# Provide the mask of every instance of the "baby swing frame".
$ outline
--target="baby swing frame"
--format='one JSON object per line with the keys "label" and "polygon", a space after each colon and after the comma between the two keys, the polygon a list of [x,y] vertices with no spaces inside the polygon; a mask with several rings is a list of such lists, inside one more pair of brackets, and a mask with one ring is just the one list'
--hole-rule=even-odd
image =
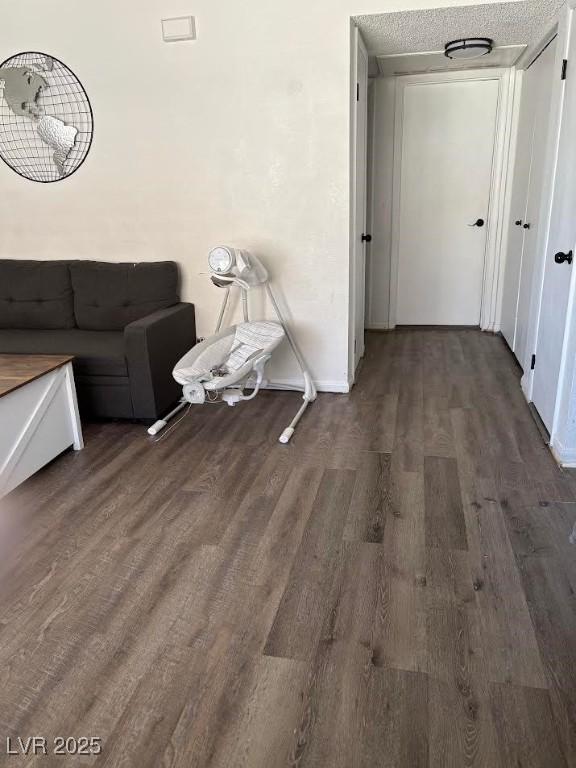
{"label": "baby swing frame", "polygon": [[[196,345],[193,349],[197,349],[201,345],[207,347],[221,336],[221,331],[232,287],[239,287],[241,294],[244,321],[249,323],[248,291],[255,287],[263,287],[265,291],[301,371],[303,382],[303,397],[303,401],[293,419],[280,435],[279,442],[285,444],[289,442],[297,425],[310,403],[316,399],[317,391],[309,371],[292,334],[283,316],[270,285],[266,270],[256,257],[243,251],[221,246],[211,251],[209,259],[213,283],[225,290],[214,335]],[[264,377],[265,366],[271,356],[270,352],[254,356],[250,371],[232,383],[222,387],[206,384],[206,393],[216,392],[220,400],[232,406],[241,401],[253,399],[258,393],[261,386],[268,383]],[[197,401],[183,396],[179,404],[162,419],[158,420],[148,429],[148,433],[153,436],[158,434],[175,416],[191,403],[204,401]],[[212,254],[223,251],[230,255],[231,259],[224,274],[212,264]],[[244,395],[244,388],[249,382],[254,382],[250,394]],[[280,389],[294,389],[288,386],[281,386]]]}

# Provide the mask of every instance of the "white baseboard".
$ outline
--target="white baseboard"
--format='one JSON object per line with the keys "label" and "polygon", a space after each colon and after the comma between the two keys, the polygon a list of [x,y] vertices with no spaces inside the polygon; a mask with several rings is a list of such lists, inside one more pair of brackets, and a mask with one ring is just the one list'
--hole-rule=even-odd
{"label": "white baseboard", "polygon": [[[315,380],[314,383],[318,392],[343,393],[348,393],[351,387],[347,381],[329,380]],[[298,389],[303,388],[303,383],[301,378],[287,378],[285,379],[275,379],[268,382],[266,386],[267,389],[281,389],[287,387]]]}
{"label": "white baseboard", "polygon": [[372,322],[367,326],[366,326],[365,330],[369,331],[371,330],[375,330],[379,331],[384,330],[390,330],[389,324],[387,323],[378,323]]}
{"label": "white baseboard", "polygon": [[550,448],[554,457],[561,467],[566,468],[576,468],[576,448],[567,448],[556,440],[551,441]]}
{"label": "white baseboard", "polygon": [[522,375],[520,385],[521,383],[521,388],[525,398],[528,403],[532,402],[530,398],[531,380],[531,372],[527,371]]}
{"label": "white baseboard", "polygon": [[[557,463],[563,468],[569,469],[576,468],[576,448],[567,448],[556,439],[554,437],[547,445]],[[527,403],[530,405],[531,401],[528,394],[529,382],[525,381],[527,375],[524,375],[521,380],[521,389],[525,398]]]}

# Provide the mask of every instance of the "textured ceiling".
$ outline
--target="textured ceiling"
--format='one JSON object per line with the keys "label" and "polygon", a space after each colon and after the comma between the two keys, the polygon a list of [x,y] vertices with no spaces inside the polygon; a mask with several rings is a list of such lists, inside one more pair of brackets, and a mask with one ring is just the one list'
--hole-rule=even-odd
{"label": "textured ceiling", "polygon": [[370,54],[406,53],[442,50],[446,42],[463,37],[478,36],[492,38],[497,46],[536,43],[546,30],[546,26],[563,4],[563,0],[521,0],[513,2],[408,11],[383,14],[358,16],[353,19],[360,29]]}

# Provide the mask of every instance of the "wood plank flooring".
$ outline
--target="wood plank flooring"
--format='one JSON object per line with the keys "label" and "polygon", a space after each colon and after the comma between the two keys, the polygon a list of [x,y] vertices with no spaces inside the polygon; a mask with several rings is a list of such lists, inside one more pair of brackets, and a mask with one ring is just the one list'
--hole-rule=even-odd
{"label": "wood plank flooring", "polygon": [[[288,447],[275,442],[299,403],[297,394],[268,392],[234,410],[218,406],[197,407],[167,439],[152,443],[141,426],[117,423],[86,425],[86,449],[63,456],[0,503],[0,764],[11,766],[74,766],[270,768],[450,768],[566,768],[576,765],[576,547],[568,542],[576,517],[576,481],[572,473],[559,470],[539,435],[520,390],[518,369],[501,339],[475,330],[418,330],[370,334],[359,380],[351,395],[319,395]],[[104,747],[100,756],[6,756],[4,738],[100,736]]]}

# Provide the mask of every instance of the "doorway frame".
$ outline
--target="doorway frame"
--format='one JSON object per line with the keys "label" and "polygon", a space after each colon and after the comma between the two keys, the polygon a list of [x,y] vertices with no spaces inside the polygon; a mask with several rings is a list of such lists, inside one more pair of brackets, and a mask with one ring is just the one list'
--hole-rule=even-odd
{"label": "doorway frame", "polygon": [[[366,291],[364,278],[364,300],[359,307],[356,299],[358,284],[360,278],[356,254],[357,242],[365,224],[357,222],[356,211],[356,204],[359,191],[356,187],[358,116],[358,110],[357,87],[365,87],[359,85],[357,66],[357,51],[362,49],[368,63],[368,53],[359,29],[351,19],[351,29],[350,48],[351,52],[350,85],[350,215],[349,238],[349,311],[348,334],[348,385],[350,389],[355,381],[357,368],[356,351],[360,346],[356,331],[358,317],[361,312],[363,331],[365,327],[364,317],[366,302]],[[366,110],[366,149],[368,138],[368,119],[367,100],[363,102]],[[367,183],[364,192],[367,208],[368,198]],[[366,180],[367,176],[369,158],[366,152]],[[366,93],[368,85],[368,70],[366,76]]]}
{"label": "doorway frame", "polygon": [[481,329],[494,332],[499,331],[507,233],[507,211],[510,203],[513,151],[515,141],[514,124],[515,88],[516,73],[513,68],[488,68],[472,70],[397,76],[395,86],[395,98],[392,199],[390,284],[388,328],[396,327],[398,291],[400,216],[401,159],[402,153],[404,89],[413,85],[433,84],[455,82],[497,80],[499,84],[495,138],[487,219],[487,233],[482,282],[481,309],[479,323]]}

